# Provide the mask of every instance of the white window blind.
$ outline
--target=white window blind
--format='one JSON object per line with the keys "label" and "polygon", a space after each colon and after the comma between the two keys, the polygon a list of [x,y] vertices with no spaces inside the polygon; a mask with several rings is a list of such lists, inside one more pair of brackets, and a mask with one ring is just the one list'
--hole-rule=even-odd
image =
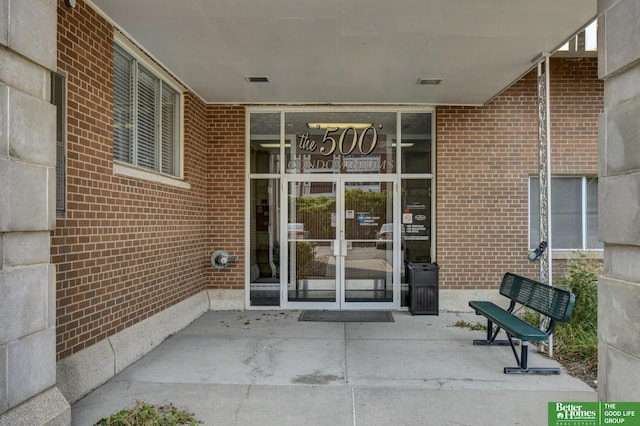
{"label": "white window blind", "polygon": [[57,217],[64,217],[66,214],[66,76],[53,72],[51,75],[51,103],[56,106],[56,139],[57,143],[56,158],[56,211]]}
{"label": "white window blind", "polygon": [[118,47],[114,48],[114,158],[121,161],[131,163],[133,158],[132,141],[133,118],[132,115],[134,106],[132,102],[133,96],[132,90],[133,72],[133,58]]}
{"label": "white window blind", "polygon": [[[604,248],[597,238],[598,229],[597,202],[598,198],[597,187],[597,178],[577,177],[552,177],[551,182],[551,206],[552,248],[563,250],[598,250]],[[540,213],[539,210],[539,179],[533,176],[530,180],[530,249],[538,246]]]}
{"label": "white window blind", "polygon": [[137,150],[136,155],[137,165],[156,170],[157,168],[157,161],[158,119],[157,107],[158,105],[158,79],[143,67],[139,66],[138,71],[137,98],[138,102],[137,115]]}
{"label": "white window blind", "polygon": [[114,58],[114,159],[166,174],[177,176],[180,171],[178,154],[180,150],[180,94],[155,73],[126,51],[116,44]]}
{"label": "white window blind", "polygon": [[176,150],[176,137],[177,133],[175,124],[178,120],[177,114],[179,109],[177,107],[178,93],[165,83],[163,81],[162,88],[162,146],[161,169],[162,173],[175,174]]}

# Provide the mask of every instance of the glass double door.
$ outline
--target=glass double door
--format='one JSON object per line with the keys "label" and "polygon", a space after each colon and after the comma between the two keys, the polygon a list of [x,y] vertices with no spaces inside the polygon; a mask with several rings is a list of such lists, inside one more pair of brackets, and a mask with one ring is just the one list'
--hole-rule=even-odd
{"label": "glass double door", "polygon": [[396,272],[399,264],[400,226],[399,221],[394,220],[394,180],[372,180],[370,176],[363,179],[334,177],[291,179],[287,181],[286,220],[286,279],[285,306],[290,308],[321,309],[395,309],[398,299],[395,282],[400,277]]}

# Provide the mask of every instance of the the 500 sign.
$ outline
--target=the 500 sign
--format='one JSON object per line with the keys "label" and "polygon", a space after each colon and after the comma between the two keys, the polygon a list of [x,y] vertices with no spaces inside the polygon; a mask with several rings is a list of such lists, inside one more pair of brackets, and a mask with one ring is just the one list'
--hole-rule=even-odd
{"label": "the 500 sign", "polygon": [[[378,133],[375,127],[371,126],[362,129],[360,135],[355,127],[348,127],[343,129],[337,128],[327,128],[320,144],[319,152],[326,157],[337,153],[347,156],[357,150],[360,154],[367,155],[373,152],[377,146],[378,138]],[[299,135],[298,146],[299,150],[315,152],[318,148],[318,143],[309,137],[309,133]],[[367,134],[371,134],[371,141],[365,141]]]}

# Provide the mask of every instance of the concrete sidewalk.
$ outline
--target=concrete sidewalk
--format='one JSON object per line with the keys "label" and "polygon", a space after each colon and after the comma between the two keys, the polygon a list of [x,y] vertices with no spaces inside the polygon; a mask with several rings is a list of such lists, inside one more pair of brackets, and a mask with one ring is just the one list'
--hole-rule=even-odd
{"label": "concrete sidewalk", "polygon": [[[483,323],[483,318],[472,314],[443,313],[438,316],[412,316],[406,312],[394,312],[394,323],[352,323],[298,322],[299,311],[228,311],[206,313],[182,331],[172,336],[143,358],[72,406],[72,425],[92,425],[100,419],[141,400],[156,404],[170,403],[193,412],[207,425],[328,425],[333,426],[352,425],[547,425],[547,401],[597,401],[597,393],[587,385],[563,372],[560,376],[504,375],[503,367],[516,365],[510,347],[477,347],[472,345],[473,338],[483,338],[485,333],[453,326],[458,320]],[[529,366],[557,366],[556,362],[540,355],[531,346]]]}

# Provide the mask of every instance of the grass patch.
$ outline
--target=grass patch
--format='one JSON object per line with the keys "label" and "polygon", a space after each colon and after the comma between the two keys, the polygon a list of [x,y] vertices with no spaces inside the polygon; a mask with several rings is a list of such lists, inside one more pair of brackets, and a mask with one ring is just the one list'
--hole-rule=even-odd
{"label": "grass patch", "polygon": [[474,323],[471,323],[463,320],[459,320],[453,325],[456,327],[463,328],[467,328],[471,330],[477,331],[481,330],[483,331],[487,329],[487,325],[478,322]]}
{"label": "grass patch", "polygon": [[135,405],[131,408],[122,410],[106,418],[101,419],[95,426],[178,426],[182,425],[193,426],[204,424],[195,418],[193,413],[177,409],[176,407],[171,404],[156,406],[143,401],[137,401]]}
{"label": "grass patch", "polygon": [[[584,254],[579,254],[579,257],[570,261],[565,276],[556,280],[555,285],[569,290],[575,294],[575,302],[570,320],[565,323],[558,323],[553,335],[554,349],[554,355],[567,369],[572,374],[579,377],[594,388],[597,377],[597,349],[598,345],[597,326],[597,276],[602,273],[602,264],[600,260],[587,258]],[[521,315],[524,320],[537,327],[540,323],[540,313],[526,309]]]}
{"label": "grass patch", "polygon": [[597,260],[588,258],[581,253],[580,258],[572,260],[569,265],[566,277],[561,278],[556,281],[558,286],[567,288],[575,294],[576,300],[570,321],[558,325],[554,334],[554,345],[556,353],[568,359],[573,359],[581,362],[583,371],[597,378],[597,349],[598,345],[597,326],[597,283],[598,275],[602,273],[602,263]]}

